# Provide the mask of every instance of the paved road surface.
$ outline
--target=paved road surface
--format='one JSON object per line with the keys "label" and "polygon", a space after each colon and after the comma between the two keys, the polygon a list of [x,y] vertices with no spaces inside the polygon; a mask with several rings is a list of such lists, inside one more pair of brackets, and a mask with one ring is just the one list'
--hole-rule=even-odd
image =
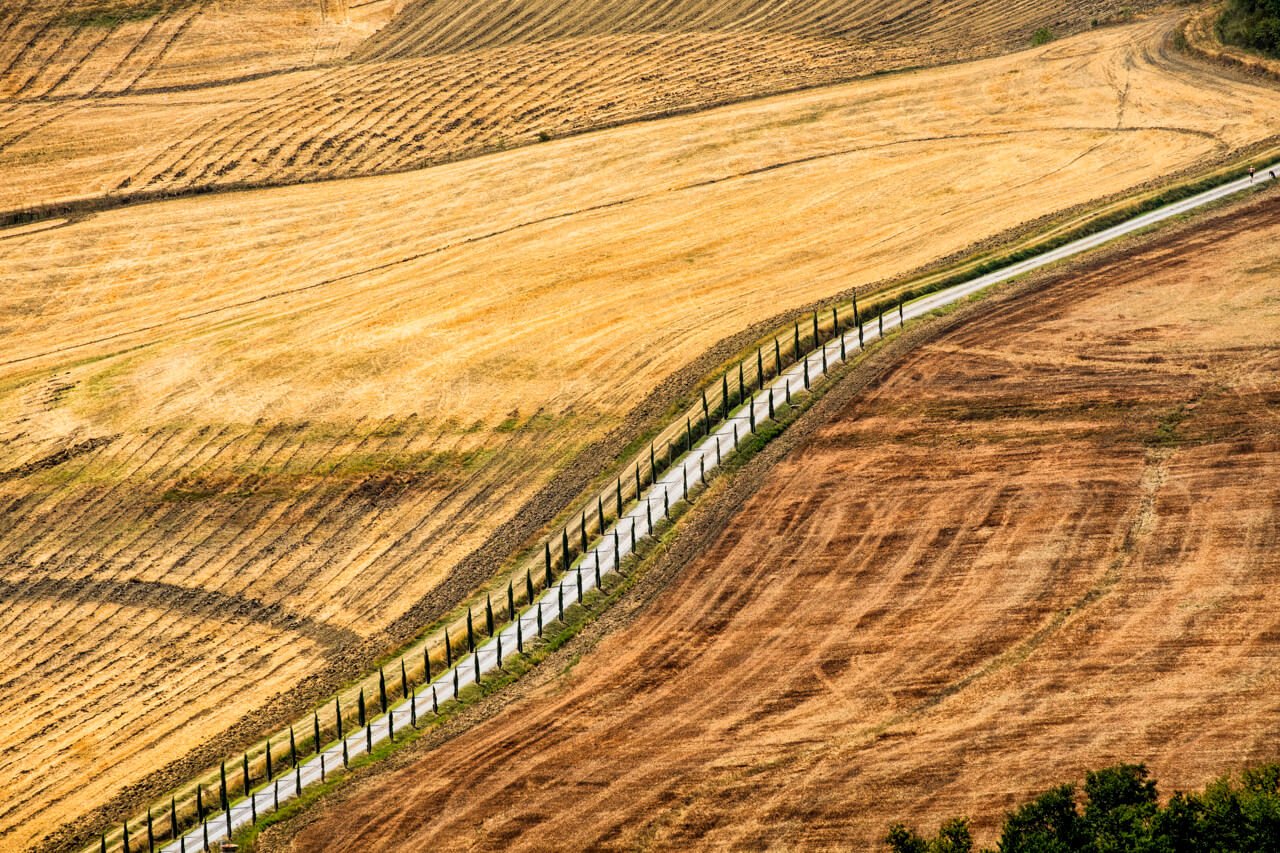
{"label": "paved road surface", "polygon": [[[410,728],[413,702],[419,715],[431,714],[433,700],[440,705],[499,665],[499,649],[504,657],[516,653],[519,641],[540,635],[539,624],[546,626],[617,567],[663,518],[666,510],[711,475],[750,431],[752,419],[758,425],[768,420],[770,393],[776,406],[783,402],[788,386],[793,394],[803,393],[806,365],[812,382],[823,381],[823,364],[835,365],[841,361],[842,342],[838,338],[810,352],[748,400],[641,494],[641,499],[595,541],[592,550],[513,622],[429,685],[417,688],[411,700],[403,701],[345,738],[348,757],[354,759],[392,734]],[[1156,210],[1045,253],[919,299],[904,307],[904,320],[920,317],[996,284],[1097,247],[1123,236],[1271,180],[1267,174],[1280,164],[1262,170],[1252,182],[1246,177]],[[251,822],[254,814],[267,814],[342,765],[343,742],[337,742],[264,789],[232,805],[229,815],[220,812],[164,848],[164,853],[187,853],[225,839],[234,830]],[[880,337],[877,322],[864,323],[863,339],[870,343]],[[857,329],[845,333],[844,347],[847,355],[857,351]],[[886,334],[900,325],[896,311],[884,315]]]}

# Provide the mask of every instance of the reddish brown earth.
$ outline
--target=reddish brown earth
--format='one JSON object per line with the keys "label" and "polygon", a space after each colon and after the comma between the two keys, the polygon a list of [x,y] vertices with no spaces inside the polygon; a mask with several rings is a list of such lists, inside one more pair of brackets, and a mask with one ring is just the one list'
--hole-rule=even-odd
{"label": "reddish brown earth", "polygon": [[358,783],[277,846],[300,850],[546,849],[735,847],[874,848],[890,822],[903,818],[929,830],[951,814],[970,814],[982,839],[990,840],[1007,808],[1052,785],[1113,761],[1145,761],[1168,790],[1193,787],[1242,764],[1273,758],[1280,733],[1280,586],[1277,513],[1280,497],[1280,302],[1274,246],[1280,234],[1278,201],[1268,198],[1199,227],[1156,238],[967,310],[973,318],[917,331],[925,341],[859,392],[856,372],[783,439],[798,445],[766,474],[761,457],[724,492],[691,517],[687,538],[719,503],[742,501],[729,524],[628,622],[594,646],[579,644],[492,718],[391,771]]}

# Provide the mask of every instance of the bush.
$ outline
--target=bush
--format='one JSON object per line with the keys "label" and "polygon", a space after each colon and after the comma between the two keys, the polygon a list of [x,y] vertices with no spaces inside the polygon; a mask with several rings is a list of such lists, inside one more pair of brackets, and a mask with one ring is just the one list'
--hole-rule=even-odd
{"label": "bush", "polygon": [[1034,46],[1038,46],[1046,44],[1053,40],[1053,35],[1051,31],[1048,27],[1041,27],[1034,31],[1030,42]]}
{"label": "bush", "polygon": [[1217,33],[1222,42],[1257,50],[1272,56],[1280,56],[1280,0],[1231,0],[1216,24]]}
{"label": "bush", "polygon": [[[1153,853],[1192,853],[1199,850],[1221,853],[1254,853],[1280,850],[1280,763],[1244,771],[1237,782],[1226,776],[1206,787],[1202,794],[1175,793],[1164,808],[1159,805],[1156,785],[1142,765],[1122,764],[1086,774],[1081,812],[1073,784],[1060,785],[1008,814],[995,851],[999,853],[1127,853],[1144,850]],[[969,853],[974,849],[966,820],[955,819],[945,823],[934,838],[926,838],[900,822],[892,827],[884,840],[891,853]]]}

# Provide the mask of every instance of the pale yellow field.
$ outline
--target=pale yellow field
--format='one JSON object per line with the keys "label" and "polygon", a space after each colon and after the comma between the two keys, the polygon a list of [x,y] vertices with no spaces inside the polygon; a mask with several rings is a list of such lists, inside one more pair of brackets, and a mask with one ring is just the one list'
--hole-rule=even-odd
{"label": "pale yellow field", "polygon": [[0,415],[0,590],[9,601],[0,632],[11,659],[0,700],[0,849],[19,849],[116,796],[166,762],[194,753],[245,718],[232,742],[306,707],[296,689],[307,672],[320,672],[315,692],[329,688],[343,664],[384,650],[405,612],[437,613],[466,590],[440,587],[466,555],[506,529],[531,499],[589,445],[615,430],[638,431],[626,416],[654,387],[720,340],[790,307],[915,267],[1033,218],[1142,183],[1269,135],[1280,92],[1220,78],[1163,50],[1172,17],[1079,36],[1021,55],[877,79],[592,134],[401,175],[189,199],[110,212],[43,230],[0,232]]}
{"label": "pale yellow field", "polygon": [[[888,69],[931,65],[1021,48],[1042,25],[1063,33],[1117,18],[1120,6],[1111,0],[1020,0],[941,0],[922,9],[903,0],[855,3],[826,0],[665,3],[619,2],[452,2],[363,3],[244,0],[231,6],[209,0],[58,0],[47,9],[8,0],[12,21],[0,47],[0,214],[55,201],[233,186],[273,184],[401,170],[623,122],[849,79]],[[162,6],[166,13],[112,27],[67,24],[77,7],[125,9]],[[1144,10],[1151,0],[1124,5]]]}

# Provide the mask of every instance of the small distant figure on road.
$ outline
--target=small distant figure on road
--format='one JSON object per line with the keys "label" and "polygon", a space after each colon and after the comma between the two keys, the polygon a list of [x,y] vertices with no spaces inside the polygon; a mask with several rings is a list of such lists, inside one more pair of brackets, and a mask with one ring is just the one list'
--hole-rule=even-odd
{"label": "small distant figure on road", "polygon": [[1250,183],[1253,183],[1254,179],[1255,171],[1255,167],[1252,165],[1250,165],[1249,170]]}
{"label": "small distant figure on road", "polygon": [[1274,170],[1269,170],[1269,175],[1272,180],[1275,180],[1276,176]]}

